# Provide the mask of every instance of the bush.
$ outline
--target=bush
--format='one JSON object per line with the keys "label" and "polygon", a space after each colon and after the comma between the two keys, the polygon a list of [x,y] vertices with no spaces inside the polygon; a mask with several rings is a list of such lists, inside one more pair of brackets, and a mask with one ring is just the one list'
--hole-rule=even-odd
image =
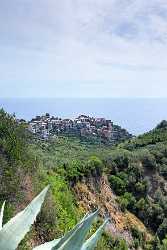
{"label": "bush", "polygon": [[15,117],[8,114],[2,109],[0,111],[0,152],[1,152],[5,153],[10,160],[20,160],[26,156],[26,150],[25,143],[26,135],[26,131],[23,125],[20,125],[16,122]]}
{"label": "bush", "polygon": [[140,246],[143,246],[144,244],[144,233],[140,231],[139,231],[137,227],[132,227],[131,230],[132,236],[134,240],[135,249],[136,249]]}
{"label": "bush", "polygon": [[109,182],[110,182],[112,188],[113,188],[116,193],[116,194],[120,195],[124,193],[126,189],[126,185],[125,181],[118,177],[113,175],[112,174],[109,178]]}
{"label": "bush", "polygon": [[129,203],[127,199],[122,196],[117,199],[119,204],[122,211],[123,211],[124,213],[127,208]]}
{"label": "bush", "polygon": [[159,204],[149,204],[149,205],[146,210],[146,217],[149,222],[149,226],[155,231],[156,231],[158,227],[163,221],[164,215],[162,207],[159,206]]}
{"label": "bush", "polygon": [[79,176],[83,175],[84,170],[82,166],[82,163],[80,161],[76,160],[72,160],[72,161],[66,164],[64,164],[65,173],[67,180],[72,181],[78,181],[76,180],[80,177]]}
{"label": "bush", "polygon": [[145,218],[145,212],[147,205],[147,203],[145,199],[143,198],[142,198],[136,203],[136,207],[138,214],[138,216],[143,219]]}
{"label": "bush", "polygon": [[125,150],[114,150],[111,155],[111,158],[114,163],[115,163],[118,168],[118,169],[122,170],[128,167],[129,161],[131,154],[129,151]]}
{"label": "bush", "polygon": [[88,159],[87,167],[89,171],[92,170],[96,170],[100,172],[101,172],[102,168],[103,165],[101,160],[97,157],[95,156],[91,156],[93,157],[90,157],[89,161]]}
{"label": "bush", "polygon": [[132,211],[134,211],[135,206],[136,202],[136,199],[135,198],[131,193],[125,192],[124,195],[120,196],[118,199],[118,201],[120,205],[122,211],[126,211],[124,210],[128,209]]}
{"label": "bush", "polygon": [[138,195],[139,194],[145,196],[147,195],[148,187],[148,185],[147,180],[142,180],[144,181],[138,182],[135,184],[135,189]]}
{"label": "bush", "polygon": [[143,167],[153,169],[157,168],[156,167],[156,161],[154,155],[149,152],[149,150],[145,149],[141,150],[138,152],[138,154],[139,159],[142,163]]}

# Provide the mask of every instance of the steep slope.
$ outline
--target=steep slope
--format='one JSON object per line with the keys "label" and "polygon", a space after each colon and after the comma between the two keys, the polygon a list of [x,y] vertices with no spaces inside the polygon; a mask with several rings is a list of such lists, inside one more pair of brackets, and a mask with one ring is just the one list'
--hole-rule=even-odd
{"label": "steep slope", "polygon": [[167,232],[167,166],[167,126],[165,121],[162,121],[156,128],[151,131],[131,140],[121,144],[106,157],[105,162],[107,170],[107,174],[111,186],[119,197],[119,201],[123,210],[127,208],[138,216],[145,224],[148,227],[162,239],[164,238]]}
{"label": "steep slope", "polygon": [[121,238],[125,239],[130,249],[144,249],[150,250],[156,248],[160,242],[158,238],[154,237],[156,233],[162,242],[167,232],[167,130],[165,121],[156,127],[157,128],[150,132],[114,147],[115,148],[104,145],[91,145],[88,143],[83,143],[77,139],[60,137],[47,141],[36,141],[31,138],[23,125],[17,123],[15,117],[11,117],[3,111],[0,111],[0,176],[1,186],[0,203],[7,200],[7,208],[5,212],[5,220],[25,207],[36,193],[49,183],[52,187],[41,213],[26,240],[29,243],[22,242],[19,249],[24,250],[30,249],[35,245],[51,240],[55,237],[59,237],[74,226],[86,211],[99,207],[101,216],[109,216],[111,220],[106,233],[103,237],[98,250],[107,250],[112,249],[116,250],[127,249],[125,243],[116,238]]}
{"label": "steep slope", "polygon": [[133,238],[131,230],[133,228],[137,229],[144,234],[145,240],[150,241],[152,238],[151,234],[147,230],[143,223],[134,215],[128,211],[122,212],[119,205],[117,201],[117,197],[116,196],[111,189],[106,176],[99,177],[95,176],[97,177],[92,177],[84,179],[76,184],[74,188],[77,198],[78,203],[81,209],[85,211],[89,211],[98,206],[100,209],[100,213],[102,217],[106,217],[106,216],[110,218],[110,222],[107,228],[108,233],[112,235],[113,237],[117,237],[125,239],[128,244],[132,246]]}
{"label": "steep slope", "polygon": [[[35,151],[32,145],[33,141],[31,136],[27,131],[26,126],[17,122],[15,117],[7,114],[4,110],[0,110],[0,184],[0,206],[6,199],[6,207],[4,217],[4,222],[8,221],[13,216],[25,207],[39,191],[49,183],[51,187],[48,193],[46,201],[40,214],[30,233],[28,234],[26,239],[21,243],[18,249],[21,250],[29,250],[33,247],[41,243],[51,240],[55,237],[59,237],[66,231],[67,231],[74,226],[79,218],[77,215],[77,209],[75,205],[74,197],[70,189],[63,176],[61,176],[57,173],[53,172],[44,162],[40,154],[41,152],[39,144],[33,144],[36,149]],[[45,148],[44,152],[48,152]],[[52,159],[51,163],[54,164]]]}
{"label": "steep slope", "polygon": [[157,125],[157,127],[149,132],[139,136],[131,140],[126,142],[119,145],[118,148],[123,149],[125,149],[131,152],[137,156],[139,161],[140,161],[141,167],[143,167],[144,174],[143,174],[148,181],[149,183],[148,193],[153,199],[157,188],[160,188],[165,196],[167,195],[167,177],[167,123],[166,121],[162,121],[161,123]]}

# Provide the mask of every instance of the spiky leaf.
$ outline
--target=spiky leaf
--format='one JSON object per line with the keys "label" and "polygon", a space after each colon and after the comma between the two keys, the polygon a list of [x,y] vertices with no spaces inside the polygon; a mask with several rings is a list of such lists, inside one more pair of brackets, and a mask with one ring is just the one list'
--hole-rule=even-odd
{"label": "spiky leaf", "polygon": [[3,218],[4,212],[5,202],[4,202],[1,209],[0,216],[0,231],[2,229],[3,223]]}
{"label": "spiky leaf", "polygon": [[96,247],[97,243],[100,238],[103,231],[105,227],[108,222],[108,220],[106,220],[93,235],[84,243],[81,249],[82,250],[92,250]]}
{"label": "spiky leaf", "polygon": [[34,248],[33,250],[52,250],[55,245],[57,245],[60,240],[61,239],[55,239],[55,240],[48,242]]}
{"label": "spiky leaf", "polygon": [[[69,232],[57,242],[58,241],[56,241],[54,246],[53,247],[54,241],[47,243],[33,249],[34,250],[77,250],[81,249],[81,248],[89,230],[90,230],[91,224],[92,224],[94,219],[97,217],[98,211],[98,210],[93,213],[89,214],[86,214],[82,220]],[[51,243],[50,245],[46,245],[50,243]]]}
{"label": "spiky leaf", "polygon": [[29,231],[31,226],[35,220],[37,215],[40,211],[44,199],[49,187],[46,187],[27,207],[22,211],[19,213],[6,224],[4,226],[0,232],[0,249],[5,250],[15,250],[18,246],[20,242],[24,237],[28,231]]}

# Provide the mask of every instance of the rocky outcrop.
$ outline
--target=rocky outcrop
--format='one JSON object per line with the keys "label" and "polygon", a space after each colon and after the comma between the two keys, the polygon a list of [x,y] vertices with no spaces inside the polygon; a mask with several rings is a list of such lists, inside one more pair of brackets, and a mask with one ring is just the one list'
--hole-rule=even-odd
{"label": "rocky outcrop", "polygon": [[88,179],[84,179],[76,184],[74,188],[80,208],[81,208],[85,211],[90,211],[94,208],[100,207],[100,215],[103,217],[107,216],[110,218],[110,222],[108,225],[107,230],[111,235],[116,237],[120,237],[126,240],[130,245],[133,239],[132,237],[131,230],[132,227],[138,228],[138,230],[142,231],[145,235],[146,240],[151,239],[151,235],[148,233],[146,228],[142,222],[134,215],[128,211],[124,213],[121,210],[116,200],[116,196],[111,189],[108,182],[107,177],[103,176],[98,178],[91,177]]}

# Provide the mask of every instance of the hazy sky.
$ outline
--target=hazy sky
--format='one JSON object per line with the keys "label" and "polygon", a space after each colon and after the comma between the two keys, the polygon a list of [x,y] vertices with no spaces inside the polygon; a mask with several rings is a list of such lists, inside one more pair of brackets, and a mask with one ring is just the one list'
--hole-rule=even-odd
{"label": "hazy sky", "polygon": [[163,96],[167,96],[167,0],[4,0],[0,0],[0,97],[60,97],[64,96],[73,97],[110,97],[155,96],[159,97]]}

